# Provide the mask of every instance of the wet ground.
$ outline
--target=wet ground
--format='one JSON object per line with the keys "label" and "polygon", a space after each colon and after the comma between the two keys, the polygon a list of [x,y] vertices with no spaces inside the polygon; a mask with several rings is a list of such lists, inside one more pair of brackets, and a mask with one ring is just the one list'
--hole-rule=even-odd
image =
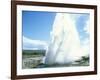
{"label": "wet ground", "polygon": [[24,58],[22,61],[23,65],[22,66],[23,69],[27,69],[38,68],[43,68],[56,67],[69,67],[82,66],[89,66],[89,59],[84,59],[86,60],[82,59],[71,63],[63,64],[56,64],[58,63],[50,65],[44,64],[42,60],[43,60],[43,56],[40,57],[36,57],[32,58],[34,57],[30,58]]}

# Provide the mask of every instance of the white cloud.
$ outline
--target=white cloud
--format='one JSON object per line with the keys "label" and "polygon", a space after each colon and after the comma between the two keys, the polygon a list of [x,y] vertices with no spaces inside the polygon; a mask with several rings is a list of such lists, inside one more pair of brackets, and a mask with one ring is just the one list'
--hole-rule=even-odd
{"label": "white cloud", "polygon": [[88,35],[90,32],[90,22],[89,18],[86,22],[85,27],[84,25],[84,30]]}
{"label": "white cloud", "polygon": [[70,18],[74,21],[76,21],[83,15],[81,14],[70,14]]}
{"label": "white cloud", "polygon": [[23,49],[27,49],[31,50],[36,49],[47,49],[47,43],[45,41],[37,40],[33,40],[28,38],[24,36],[23,37]]}
{"label": "white cloud", "polygon": [[90,45],[89,40],[89,38],[85,38],[83,42],[82,47],[84,54],[85,55],[89,55],[89,50],[90,48],[89,43]]}
{"label": "white cloud", "polygon": [[[84,51],[85,55],[89,55],[89,51],[90,47],[89,49],[90,45],[89,47],[90,43],[89,40],[90,42],[89,37],[84,37],[83,42],[82,40],[82,45],[83,53]],[[86,32],[84,33],[90,34],[90,20],[88,19],[85,23],[83,30]]]}

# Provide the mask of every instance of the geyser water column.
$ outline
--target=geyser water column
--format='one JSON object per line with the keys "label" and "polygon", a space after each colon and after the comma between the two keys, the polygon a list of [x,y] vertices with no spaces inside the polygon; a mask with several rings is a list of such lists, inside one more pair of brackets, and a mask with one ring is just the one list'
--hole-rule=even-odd
{"label": "geyser water column", "polygon": [[79,59],[83,56],[82,53],[83,52],[81,48],[79,34],[77,30],[75,25],[75,21],[72,18],[71,14],[69,13],[57,13],[54,21],[53,28],[50,35],[51,39],[51,42],[50,43],[47,51],[46,54],[45,64],[51,65],[54,64],[66,64],[71,62],[75,62],[74,61]]}

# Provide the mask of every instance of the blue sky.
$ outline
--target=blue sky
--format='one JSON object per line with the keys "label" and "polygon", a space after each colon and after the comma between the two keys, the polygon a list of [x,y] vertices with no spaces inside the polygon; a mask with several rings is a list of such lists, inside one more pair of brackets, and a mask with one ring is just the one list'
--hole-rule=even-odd
{"label": "blue sky", "polygon": [[39,12],[33,11],[35,12],[31,11],[23,11],[22,15],[23,14],[22,18],[23,20],[22,24],[23,26],[23,34],[26,38],[27,37],[31,39],[34,39],[48,41],[49,37],[49,33],[52,28],[54,17],[55,19],[55,13],[45,12]]}
{"label": "blue sky", "polygon": [[[47,48],[44,46],[47,46],[50,39],[50,32],[52,29],[53,24],[56,14],[57,13],[51,12],[41,12],[37,11],[39,12],[35,11],[23,11],[22,14],[22,19],[23,35],[23,49],[36,49],[40,48],[38,49]],[[75,23],[78,33],[79,31],[80,38],[80,40],[83,44],[83,40],[85,43],[85,40],[89,40],[88,26],[89,22],[88,24],[89,20],[89,14],[84,14],[66,13],[67,14],[71,14],[73,18],[74,21],[75,19]]]}

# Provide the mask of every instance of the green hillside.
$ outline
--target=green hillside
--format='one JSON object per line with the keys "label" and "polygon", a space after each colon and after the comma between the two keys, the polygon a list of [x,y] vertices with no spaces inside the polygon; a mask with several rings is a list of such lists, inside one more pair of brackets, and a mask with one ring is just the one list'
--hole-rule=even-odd
{"label": "green hillside", "polygon": [[44,50],[23,50],[23,55],[41,55],[45,56],[45,52],[47,51]]}

